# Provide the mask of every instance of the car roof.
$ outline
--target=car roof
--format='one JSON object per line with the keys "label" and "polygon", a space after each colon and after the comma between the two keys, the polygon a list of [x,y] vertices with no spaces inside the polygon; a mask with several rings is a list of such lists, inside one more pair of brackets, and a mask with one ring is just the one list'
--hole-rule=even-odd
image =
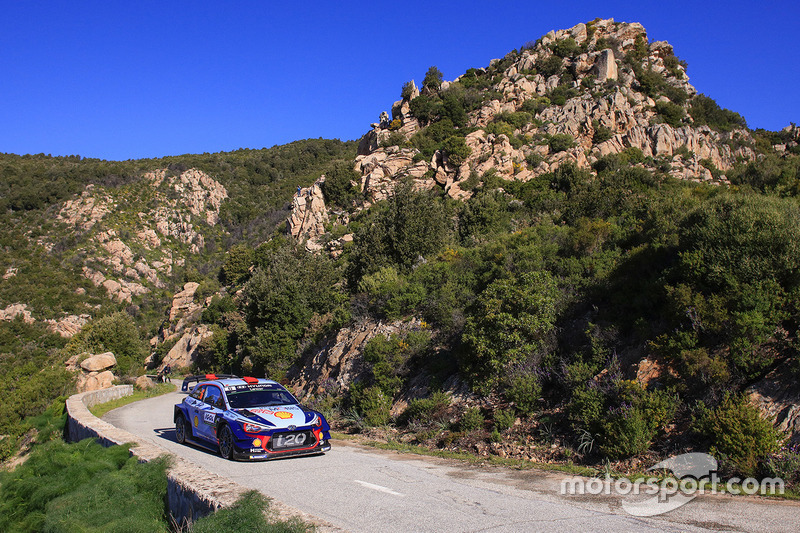
{"label": "car roof", "polygon": [[180,390],[187,393],[190,389],[189,385],[193,382],[198,383],[190,390],[194,390],[197,386],[215,383],[219,384],[224,388],[248,385],[274,385],[283,388],[278,382],[264,378],[242,377],[224,374],[222,375],[207,374],[203,375],[194,375],[185,377]]}
{"label": "car roof", "polygon": [[224,378],[226,379],[209,380],[203,381],[198,385],[215,383],[225,387],[244,385],[277,385],[283,387],[276,381],[263,378]]}

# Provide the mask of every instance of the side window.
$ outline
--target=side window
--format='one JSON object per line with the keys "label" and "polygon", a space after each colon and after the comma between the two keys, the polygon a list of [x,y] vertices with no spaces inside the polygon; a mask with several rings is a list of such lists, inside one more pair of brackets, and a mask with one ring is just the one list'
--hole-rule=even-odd
{"label": "side window", "polygon": [[206,395],[203,401],[213,407],[221,408],[225,405],[222,399],[220,388],[213,386],[208,386]]}
{"label": "side window", "polygon": [[203,385],[195,388],[193,392],[189,396],[197,400],[203,400],[204,395],[207,387],[207,385]]}

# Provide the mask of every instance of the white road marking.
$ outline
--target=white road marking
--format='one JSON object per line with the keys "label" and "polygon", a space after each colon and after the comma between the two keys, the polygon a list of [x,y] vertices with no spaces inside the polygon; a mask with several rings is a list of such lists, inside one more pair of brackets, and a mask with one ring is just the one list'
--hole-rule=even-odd
{"label": "white road marking", "polygon": [[353,480],[357,483],[367,488],[393,495],[402,497],[404,494],[397,492],[385,487],[378,485],[366,482],[359,480]]}

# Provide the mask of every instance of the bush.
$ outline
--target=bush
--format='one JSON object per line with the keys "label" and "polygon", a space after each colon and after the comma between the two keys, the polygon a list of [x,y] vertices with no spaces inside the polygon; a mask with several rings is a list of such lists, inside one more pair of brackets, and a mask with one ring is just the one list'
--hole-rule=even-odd
{"label": "bush", "polygon": [[557,41],[551,45],[554,54],[559,57],[564,58],[575,55],[582,49],[572,37],[563,39]]}
{"label": "bush", "polygon": [[451,136],[444,141],[443,148],[448,158],[449,163],[454,166],[458,167],[468,158],[471,153],[471,149],[467,146],[464,138],[460,136]]}
{"label": "bush", "polygon": [[747,396],[726,394],[722,401],[713,409],[709,409],[701,402],[698,406],[698,413],[694,420],[694,428],[711,442],[710,453],[737,473],[747,477],[754,477],[759,470],[760,465],[772,454],[778,451],[785,437],[779,430],[775,429],[771,421],[762,418],[757,407],[749,403]]}
{"label": "bush", "polygon": [[575,146],[575,142],[573,137],[568,134],[556,134],[551,136],[548,140],[548,145],[551,151],[555,153],[565,151]]}
{"label": "bush", "polygon": [[191,533],[212,533],[242,531],[246,531],[254,533],[301,533],[314,531],[313,526],[303,523],[297,517],[284,521],[277,521],[273,518],[267,519],[269,506],[269,500],[257,491],[248,491],[236,502],[232,506],[218,510],[212,514],[199,519],[192,525]]}
{"label": "bush", "polygon": [[504,394],[508,400],[514,403],[515,407],[520,414],[527,416],[534,415],[538,408],[538,401],[541,395],[542,389],[537,376],[533,373],[521,372],[512,377],[510,383],[504,392]]}
{"label": "bush", "polygon": [[249,276],[251,267],[253,266],[254,252],[251,247],[243,244],[236,244],[230,248],[226,254],[220,273],[221,280],[225,285],[232,286],[240,284]]}
{"label": "bush", "polygon": [[401,98],[404,100],[409,101],[412,95],[415,88],[415,85],[413,81],[407,81],[403,86],[401,92]]}
{"label": "bush", "polygon": [[116,370],[121,375],[137,375],[143,371],[144,361],[148,354],[147,346],[141,337],[139,329],[131,317],[123,311],[90,321],[79,333],[72,337],[65,349],[66,355],[72,355],[88,352],[97,354],[109,351],[115,355],[117,362]]}
{"label": "bush", "polygon": [[746,120],[739,114],[729,110],[721,108],[713,99],[703,94],[698,94],[690,101],[689,114],[696,125],[707,125],[713,129],[724,132],[737,128],[746,129],[747,125]]}
{"label": "bush", "polygon": [[649,414],[640,409],[629,407],[621,407],[616,411],[612,412],[602,424],[603,443],[600,450],[608,457],[612,459],[621,459],[640,454],[648,450],[655,433],[649,418]]}
{"label": "bush", "polygon": [[512,409],[496,409],[493,415],[493,418],[495,431],[502,432],[512,427],[515,423],[516,417]]}
{"label": "bush", "polygon": [[612,131],[608,128],[600,125],[598,121],[592,121],[596,123],[593,124],[594,130],[592,141],[596,144],[604,142],[608,140],[612,137]]}
{"label": "bush", "polygon": [[459,422],[459,428],[461,431],[470,432],[482,428],[484,421],[484,417],[479,407],[473,407],[467,409],[463,414]]}
{"label": "bush", "polygon": [[446,422],[448,418],[448,409],[451,403],[451,399],[449,395],[441,391],[437,391],[427,398],[411,400],[407,408],[401,416],[401,420],[405,423],[414,422],[418,422],[426,425],[431,424],[440,424]]}
{"label": "bush", "polygon": [[325,175],[326,178],[321,187],[326,203],[332,206],[337,206],[346,209],[352,207],[352,202],[358,197],[359,191],[355,183],[359,183],[360,177],[349,162],[342,162],[333,166]]}
{"label": "bush", "polygon": [[438,90],[441,86],[443,79],[443,73],[435,66],[431,66],[426,73],[423,82],[423,87],[434,91]]}
{"label": "bush", "polygon": [[685,114],[683,107],[682,107],[671,102],[662,101],[658,101],[655,106],[656,112],[663,118],[664,122],[673,127],[679,127]]}
{"label": "bush", "polygon": [[555,322],[555,309],[558,293],[555,282],[549,273],[544,272],[525,272],[511,279],[499,279],[493,282],[478,296],[475,306],[465,324],[463,338],[468,350],[464,364],[465,370],[477,388],[484,389],[494,387],[510,365],[522,363],[535,358],[537,353],[545,346]]}
{"label": "bush", "polygon": [[362,416],[366,425],[371,426],[380,426],[387,425],[390,420],[391,398],[386,395],[379,386],[366,387],[356,384],[351,387],[350,392],[350,402],[355,410]]}
{"label": "bush", "polygon": [[537,71],[546,78],[560,74],[562,69],[563,59],[557,55],[553,55],[543,61],[536,64]]}

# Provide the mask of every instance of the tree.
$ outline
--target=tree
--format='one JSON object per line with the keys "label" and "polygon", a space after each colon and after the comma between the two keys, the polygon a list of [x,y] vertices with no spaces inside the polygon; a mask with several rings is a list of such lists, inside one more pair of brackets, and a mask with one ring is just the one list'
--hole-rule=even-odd
{"label": "tree", "polygon": [[465,365],[467,374],[480,389],[491,389],[511,365],[536,360],[555,324],[556,314],[555,310],[558,293],[555,281],[547,271],[524,272],[514,278],[503,278],[495,280],[478,296],[475,306],[466,322],[462,339],[469,349]]}
{"label": "tree", "polygon": [[118,312],[113,314],[96,319],[89,323],[77,334],[70,341],[65,349],[66,353],[71,355],[83,352],[98,353],[109,351],[113,353],[117,361],[117,370],[119,374],[124,375],[136,374],[140,371],[147,355],[147,348],[133,319],[127,314],[123,312]]}
{"label": "tree", "polygon": [[328,171],[325,176],[325,181],[322,185],[322,191],[326,202],[330,205],[337,206],[345,209],[351,207],[353,201],[358,195],[358,189],[352,182],[359,182],[359,176],[352,166],[352,162],[339,162]]}
{"label": "tree", "polygon": [[431,91],[435,91],[440,88],[443,80],[443,73],[435,66],[431,66],[426,73],[423,82],[423,87]]}

